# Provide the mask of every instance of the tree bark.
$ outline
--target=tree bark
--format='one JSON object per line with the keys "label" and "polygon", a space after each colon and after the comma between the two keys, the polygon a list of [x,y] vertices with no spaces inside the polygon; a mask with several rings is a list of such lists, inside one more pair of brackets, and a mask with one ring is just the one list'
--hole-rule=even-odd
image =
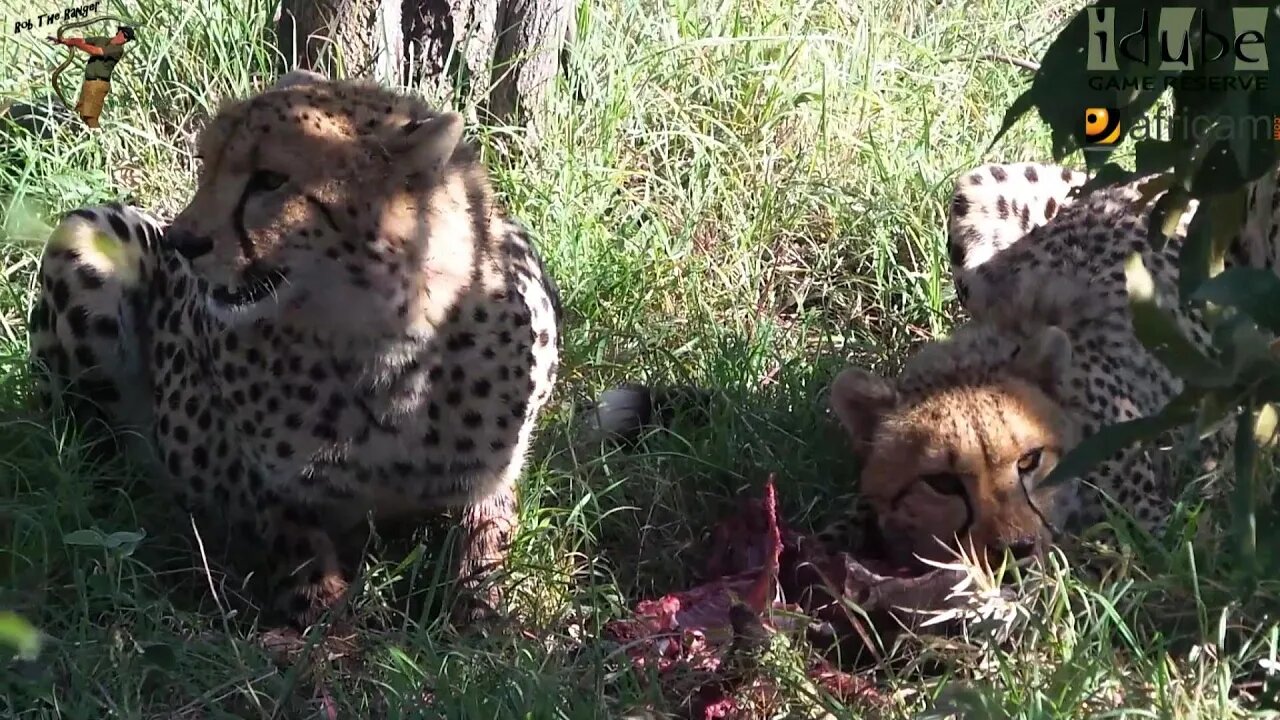
{"label": "tree bark", "polygon": [[536,116],[543,108],[546,91],[558,72],[562,53],[571,27],[577,27],[572,21],[573,4],[571,0],[504,0],[498,41],[493,54],[492,84],[487,107],[490,116],[499,123],[520,125],[536,120]]}
{"label": "tree bark", "polygon": [[404,45],[400,0],[282,0],[276,25],[277,45],[283,56],[286,69],[301,68],[318,72],[330,77],[354,77],[373,76],[381,81],[399,84]]}
{"label": "tree bark", "polygon": [[574,28],[575,0],[283,0],[276,24],[277,43],[288,69],[299,67],[338,77],[372,76],[383,82],[416,88],[436,104],[460,105],[475,119],[510,125],[529,125],[543,109],[547,88],[559,70],[564,50]]}
{"label": "tree bark", "polygon": [[404,33],[409,48],[405,55],[414,59],[414,67],[405,69],[410,81],[439,103],[455,97],[464,108],[473,109],[483,104],[488,89],[487,80],[491,65],[498,19],[498,0],[405,0],[405,14],[412,17]]}

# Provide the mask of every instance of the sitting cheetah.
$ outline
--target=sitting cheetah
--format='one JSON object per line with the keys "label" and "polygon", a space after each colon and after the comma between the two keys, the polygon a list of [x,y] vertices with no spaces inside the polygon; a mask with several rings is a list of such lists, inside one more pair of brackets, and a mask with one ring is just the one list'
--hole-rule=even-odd
{"label": "sitting cheetah", "polygon": [[[497,209],[485,171],[463,139],[460,115],[434,112],[417,100],[372,85],[294,73],[258,96],[224,105],[198,139],[201,168],[196,195],[167,229],[138,209],[113,205],[75,210],[58,224],[44,253],[30,325],[34,364],[50,370],[43,384],[46,401],[74,393],[93,402],[114,429],[141,429],[166,484],[183,508],[260,547],[275,580],[274,599],[292,622],[306,626],[342,597],[347,582],[337,560],[335,539],[367,518],[403,520],[444,508],[460,508],[464,534],[458,575],[472,591],[504,559],[516,517],[516,486],[536,420],[549,397],[558,369],[559,294],[523,228]],[[466,621],[501,599],[488,587],[459,619]]]}
{"label": "sitting cheetah", "polygon": [[[1173,506],[1173,453],[1150,447],[1131,447],[1098,466],[1081,481],[1048,487],[1037,485],[1069,449],[1102,426],[1156,413],[1181,390],[1181,383],[1134,337],[1123,265],[1131,252],[1141,253],[1161,306],[1172,310],[1186,336],[1207,352],[1210,337],[1199,309],[1177,306],[1178,257],[1191,212],[1162,251],[1148,245],[1148,205],[1139,211],[1141,180],[1072,197],[1072,190],[1086,182],[1083,174],[1039,164],[988,165],[965,174],[958,182],[950,204],[949,253],[958,295],[972,319],[947,339],[923,345],[893,380],[859,368],[845,369],[830,386],[830,403],[863,463],[860,494],[865,503],[856,515],[873,515],[886,547],[903,563],[914,554],[939,561],[950,557],[940,541],[1020,557],[1038,553],[1064,533],[1105,519],[1105,497],[1114,501],[1148,531],[1160,531]],[[1249,222],[1231,248],[1228,265],[1276,268],[1274,177],[1265,178],[1251,188]],[[1207,463],[1223,459],[1221,433],[1198,448]],[[846,531],[839,522],[828,535]]]}

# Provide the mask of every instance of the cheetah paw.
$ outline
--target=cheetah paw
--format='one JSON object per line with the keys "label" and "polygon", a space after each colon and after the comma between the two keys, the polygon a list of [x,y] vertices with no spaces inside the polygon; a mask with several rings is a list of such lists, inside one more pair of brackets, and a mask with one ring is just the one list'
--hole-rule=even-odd
{"label": "cheetah paw", "polygon": [[304,630],[322,619],[327,612],[334,610],[334,616],[342,615],[344,609],[343,604],[349,585],[338,573],[324,573],[308,582],[294,586],[288,593],[286,610],[290,622],[296,629]]}

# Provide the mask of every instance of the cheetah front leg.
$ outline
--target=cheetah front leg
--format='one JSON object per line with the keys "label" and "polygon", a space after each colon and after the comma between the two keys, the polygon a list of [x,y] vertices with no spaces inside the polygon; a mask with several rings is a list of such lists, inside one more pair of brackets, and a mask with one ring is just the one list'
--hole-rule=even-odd
{"label": "cheetah front leg", "polygon": [[455,604],[453,617],[455,624],[464,625],[490,618],[496,614],[504,598],[495,574],[505,563],[513,536],[518,526],[517,500],[514,480],[507,479],[489,496],[468,506],[463,510],[461,524],[461,545],[457,570],[458,586],[463,592],[462,602]]}
{"label": "cheetah front leg", "polygon": [[[54,229],[44,250],[39,273],[41,288],[29,318],[31,361],[39,405],[47,411],[62,402],[83,422],[96,417],[112,431],[145,431],[151,421],[151,391],[142,320],[146,298],[150,253],[161,232],[156,220],[134,208],[116,205],[78,209],[66,215]],[[144,443],[129,442],[139,450]]]}
{"label": "cheetah front leg", "polygon": [[258,509],[257,534],[270,550],[267,562],[275,606],[297,629],[304,630],[317,621],[328,611],[339,605],[349,589],[334,542],[315,509],[306,505],[276,498],[270,498]]}

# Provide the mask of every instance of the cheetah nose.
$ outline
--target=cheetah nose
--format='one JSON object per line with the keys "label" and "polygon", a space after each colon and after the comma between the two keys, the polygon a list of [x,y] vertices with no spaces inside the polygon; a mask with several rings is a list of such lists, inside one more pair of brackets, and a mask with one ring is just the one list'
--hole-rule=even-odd
{"label": "cheetah nose", "polygon": [[213,246],[212,240],[207,236],[198,236],[190,232],[170,229],[166,236],[167,243],[180,254],[191,261],[210,252]]}

